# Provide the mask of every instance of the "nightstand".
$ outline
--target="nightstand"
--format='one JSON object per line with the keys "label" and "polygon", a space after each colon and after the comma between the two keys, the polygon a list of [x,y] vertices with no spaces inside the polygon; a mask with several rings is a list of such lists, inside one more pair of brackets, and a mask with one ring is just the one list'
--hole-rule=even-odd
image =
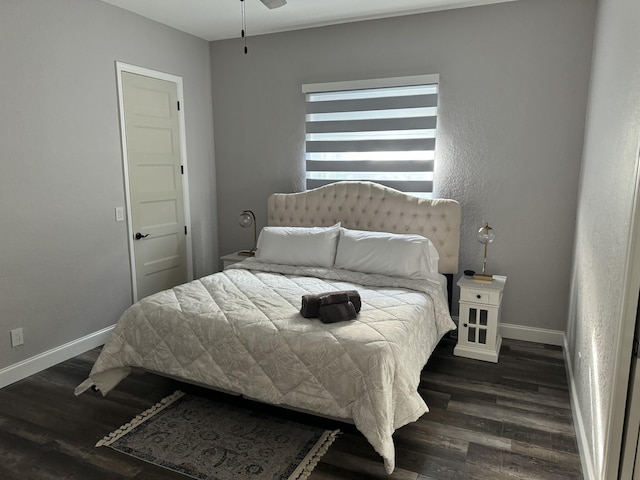
{"label": "nightstand", "polygon": [[507,277],[494,275],[492,281],[483,281],[475,280],[469,277],[462,277],[457,283],[460,289],[458,341],[454,351],[454,355],[497,363],[502,341],[498,331],[499,327],[501,305],[503,292]]}
{"label": "nightstand", "polygon": [[221,262],[222,260],[223,266],[223,270],[227,268],[230,265],[241,261],[245,259],[250,258],[249,256],[241,255],[238,254],[238,252],[233,252],[235,253],[228,254],[220,257]]}

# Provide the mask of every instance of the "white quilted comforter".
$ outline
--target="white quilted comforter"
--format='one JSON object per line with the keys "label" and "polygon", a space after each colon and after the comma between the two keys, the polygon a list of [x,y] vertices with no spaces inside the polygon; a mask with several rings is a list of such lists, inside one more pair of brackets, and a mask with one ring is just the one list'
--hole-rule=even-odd
{"label": "white quilted comforter", "polygon": [[[131,367],[138,367],[236,393],[271,404],[282,404],[337,418],[350,419],[383,458],[387,474],[393,471],[395,463],[392,435],[396,429],[419,418],[429,409],[417,391],[421,371],[442,335],[455,327],[437,280],[419,281],[339,270],[264,264],[251,260],[236,264],[224,271],[150,296],[133,305],[122,316],[96,362],[88,379],[75,390],[78,395],[94,384],[104,395],[130,373]],[[356,320],[325,324],[316,319],[304,319],[299,312],[302,294],[345,289],[358,289],[362,300],[362,310]]]}

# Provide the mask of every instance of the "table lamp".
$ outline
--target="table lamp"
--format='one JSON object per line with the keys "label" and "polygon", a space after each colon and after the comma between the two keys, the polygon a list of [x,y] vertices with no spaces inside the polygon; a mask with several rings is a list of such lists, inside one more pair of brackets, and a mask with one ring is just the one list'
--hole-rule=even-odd
{"label": "table lamp", "polygon": [[255,214],[250,210],[243,210],[240,215],[238,221],[241,227],[248,227],[253,225],[254,237],[254,247],[250,250],[242,250],[238,252],[238,255],[243,256],[254,256],[256,250],[257,244],[257,240],[256,223]]}
{"label": "table lamp", "polygon": [[492,227],[491,227],[487,223],[478,230],[477,237],[478,242],[484,245],[484,253],[482,273],[480,274],[474,274],[473,277],[476,280],[488,281],[492,281],[493,277],[492,275],[486,273],[487,253],[487,248],[488,244],[492,242],[495,237],[495,233]]}

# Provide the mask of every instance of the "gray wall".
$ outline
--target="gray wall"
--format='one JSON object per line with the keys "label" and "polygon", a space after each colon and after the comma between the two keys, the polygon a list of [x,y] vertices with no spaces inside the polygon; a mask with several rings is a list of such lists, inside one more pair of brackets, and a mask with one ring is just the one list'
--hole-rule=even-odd
{"label": "gray wall", "polygon": [[[1,0],[0,5],[0,142],[2,149],[0,187],[0,369],[113,324],[132,301],[126,223],[115,223],[114,207],[125,205],[117,102],[115,60],[183,76],[195,272],[200,276],[217,269],[216,207],[212,125],[209,43],[97,1],[91,0]],[[9,329],[24,327],[25,346],[10,348]]]}
{"label": "gray wall", "polygon": [[[593,478],[616,478],[619,442],[622,429],[635,310],[624,312],[627,283],[626,268],[631,259],[628,251],[630,239],[633,233],[634,195],[637,191],[638,154],[640,143],[640,34],[637,23],[640,16],[640,3],[636,0],[609,0],[600,3],[594,46],[593,65],[577,216],[568,330],[568,356],[571,363],[578,412],[583,428],[584,446]],[[638,295],[638,285],[636,277],[629,285],[629,295]]]}
{"label": "gray wall", "polygon": [[266,199],[269,193],[299,191],[304,188],[304,98],[300,90],[303,83],[438,73],[441,79],[435,180],[437,196],[454,198],[462,203],[463,217],[460,269],[481,269],[482,247],[474,238],[477,230],[485,220],[495,228],[497,236],[489,251],[488,270],[508,276],[502,322],[565,331],[577,193],[596,4],[595,0],[523,0],[515,2],[248,38],[249,55],[243,55],[241,40],[213,41],[211,49],[218,202],[221,254],[252,246],[252,232],[238,226],[237,217],[242,208],[255,210],[260,227],[266,222]]}

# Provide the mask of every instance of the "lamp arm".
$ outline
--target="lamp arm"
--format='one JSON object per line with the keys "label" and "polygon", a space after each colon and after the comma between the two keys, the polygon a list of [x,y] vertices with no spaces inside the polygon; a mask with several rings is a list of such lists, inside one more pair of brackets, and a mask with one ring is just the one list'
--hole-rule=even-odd
{"label": "lamp arm", "polygon": [[[254,235],[254,245],[252,249],[252,252],[255,252],[257,249],[257,231],[255,217],[254,215],[253,225]],[[253,216],[253,211],[252,214]]]}
{"label": "lamp arm", "polygon": [[486,272],[487,254],[487,248],[488,244],[485,243],[484,246],[484,255],[482,272],[483,276]]}
{"label": "lamp arm", "polygon": [[255,252],[257,248],[257,233],[256,218],[254,212],[251,210],[246,210],[242,213],[246,213],[250,215],[252,220],[254,237],[254,245],[252,249],[251,248],[251,252]]}

